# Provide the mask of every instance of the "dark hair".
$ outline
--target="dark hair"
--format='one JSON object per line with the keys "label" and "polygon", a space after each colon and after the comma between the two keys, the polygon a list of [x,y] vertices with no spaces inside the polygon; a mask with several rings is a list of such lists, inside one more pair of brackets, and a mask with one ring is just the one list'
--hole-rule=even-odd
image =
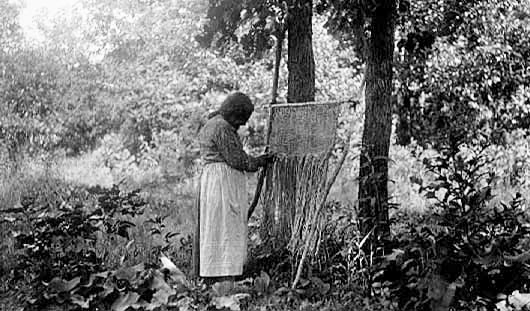
{"label": "dark hair", "polygon": [[235,92],[228,95],[222,103],[218,110],[209,115],[209,119],[217,115],[221,115],[226,119],[230,119],[236,117],[250,117],[254,109],[251,99],[245,94],[241,92]]}

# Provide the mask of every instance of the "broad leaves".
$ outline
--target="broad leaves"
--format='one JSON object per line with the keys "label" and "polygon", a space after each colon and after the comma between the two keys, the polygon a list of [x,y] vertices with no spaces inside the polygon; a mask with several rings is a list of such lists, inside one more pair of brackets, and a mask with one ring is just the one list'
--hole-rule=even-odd
{"label": "broad leaves", "polygon": [[530,304],[530,293],[520,293],[519,291],[515,291],[508,296],[502,301],[496,304],[497,310],[502,311],[517,311],[526,310]]}
{"label": "broad leaves", "polygon": [[218,309],[222,309],[226,308],[232,311],[239,311],[241,310],[240,305],[241,301],[245,299],[250,298],[250,294],[240,293],[239,294],[229,295],[231,296],[226,296],[214,297],[212,300],[214,306]]}
{"label": "broad leaves", "polygon": [[80,277],[76,277],[69,281],[64,280],[60,278],[56,277],[49,283],[44,285],[47,285],[49,290],[54,293],[59,293],[68,292],[72,290],[79,285],[80,281]]}
{"label": "broad leaves", "polygon": [[[81,284],[79,276],[67,282],[59,278],[55,278],[45,287],[45,297],[60,304],[68,303],[76,305],[84,309],[89,309],[101,304],[111,299],[111,309],[114,311],[124,311],[130,308],[135,309],[150,310],[154,310],[159,307],[169,305],[172,299],[178,292],[173,288],[182,284],[174,283],[172,278],[166,278],[165,273],[168,269],[165,267],[158,269],[147,268],[142,264],[130,267],[126,267],[113,271],[108,271],[101,273],[97,273],[90,275],[89,280],[86,284]],[[165,262],[171,262],[166,256]],[[184,278],[181,282],[187,282]]]}
{"label": "broad leaves", "polygon": [[264,294],[268,292],[271,279],[270,278],[268,274],[263,271],[261,271],[260,276],[254,279],[254,287],[257,292],[261,294]]}
{"label": "broad leaves", "polygon": [[187,285],[187,280],[185,274],[179,269],[177,267],[166,255],[162,254],[160,258],[162,265],[161,270],[168,273],[171,280],[178,284]]}
{"label": "broad leaves", "polygon": [[124,311],[131,307],[132,307],[136,306],[138,301],[140,297],[136,292],[128,292],[120,294],[119,298],[113,303],[111,307],[113,311]]}

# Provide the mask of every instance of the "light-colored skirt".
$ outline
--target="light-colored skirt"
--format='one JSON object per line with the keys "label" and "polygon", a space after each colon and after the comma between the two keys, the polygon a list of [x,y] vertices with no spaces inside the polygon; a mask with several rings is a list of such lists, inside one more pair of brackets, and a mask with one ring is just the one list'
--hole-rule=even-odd
{"label": "light-colored skirt", "polygon": [[204,166],[200,182],[200,246],[199,273],[203,277],[233,276],[242,274],[247,254],[247,224],[248,200],[246,175],[242,172],[232,168],[225,163],[211,163]]}

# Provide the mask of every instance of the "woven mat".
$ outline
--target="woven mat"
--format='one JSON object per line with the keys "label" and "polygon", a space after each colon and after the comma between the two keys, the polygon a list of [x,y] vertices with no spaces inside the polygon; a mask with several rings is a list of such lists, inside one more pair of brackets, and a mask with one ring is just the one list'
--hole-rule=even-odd
{"label": "woven mat", "polygon": [[335,141],[338,119],[339,109],[339,105],[332,105],[323,104],[319,105],[298,106],[288,107],[289,106],[276,107],[272,106],[271,119],[270,147],[273,152],[281,154],[286,154],[290,156],[305,155],[311,154],[316,155],[327,152],[333,145]]}

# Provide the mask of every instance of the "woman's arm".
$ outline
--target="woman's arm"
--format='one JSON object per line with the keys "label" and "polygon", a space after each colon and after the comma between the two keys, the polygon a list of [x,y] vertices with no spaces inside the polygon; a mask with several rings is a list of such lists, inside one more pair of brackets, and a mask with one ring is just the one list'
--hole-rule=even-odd
{"label": "woman's arm", "polygon": [[228,127],[220,127],[215,143],[218,150],[223,157],[227,164],[231,167],[241,171],[256,172],[260,166],[262,166],[266,163],[263,159],[250,156],[243,149],[242,144],[236,131]]}

